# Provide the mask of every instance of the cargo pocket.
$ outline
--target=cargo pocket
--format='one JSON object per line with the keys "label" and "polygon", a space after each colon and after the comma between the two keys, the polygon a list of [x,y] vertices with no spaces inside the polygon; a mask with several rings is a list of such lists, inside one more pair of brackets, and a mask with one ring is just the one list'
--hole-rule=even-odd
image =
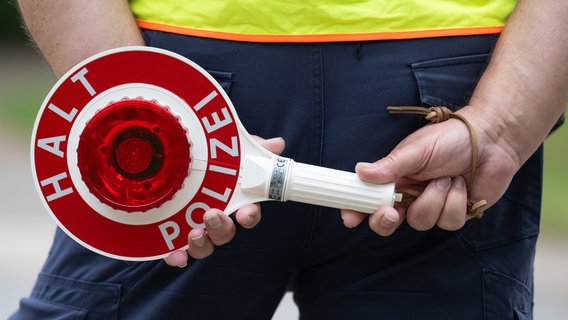
{"label": "cargo pocket", "polygon": [[233,73],[229,72],[210,70],[206,70],[219,84],[224,91],[229,95],[233,79]]}
{"label": "cargo pocket", "polygon": [[418,85],[420,97],[422,104],[429,106],[445,106],[454,110],[466,105],[485,66],[490,56],[489,54],[479,54],[477,55],[472,55],[438,59],[413,63],[411,66]]}
{"label": "cargo pocket", "polygon": [[45,273],[41,273],[32,291],[31,297],[22,299],[20,303],[20,310],[14,315],[12,319],[103,319],[109,320],[118,318],[118,314],[121,291],[120,284],[91,282],[72,279]]}
{"label": "cargo pocket", "polygon": [[517,280],[502,274],[484,269],[483,275],[484,307],[484,320],[505,320],[509,319],[514,320],[519,320],[532,319],[532,296],[530,288]]}
{"label": "cargo pocket", "polygon": [[22,319],[47,319],[70,320],[80,320],[87,319],[88,310],[62,305],[58,305],[50,302],[47,302],[32,298],[25,298],[20,301],[20,308],[18,312],[14,317],[10,318],[11,320]]}

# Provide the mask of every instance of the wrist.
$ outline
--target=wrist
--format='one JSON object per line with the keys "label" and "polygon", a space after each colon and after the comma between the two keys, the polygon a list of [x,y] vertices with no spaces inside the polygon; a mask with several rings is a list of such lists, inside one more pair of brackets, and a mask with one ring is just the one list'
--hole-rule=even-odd
{"label": "wrist", "polygon": [[510,169],[515,171],[519,169],[526,160],[534,151],[529,151],[531,148],[518,142],[525,140],[518,138],[523,135],[517,127],[519,123],[513,119],[509,119],[509,115],[502,115],[494,109],[489,107],[484,107],[478,104],[469,104],[457,112],[467,119],[477,134],[480,162],[488,158],[498,150],[501,157],[504,157],[499,162],[509,164]]}
{"label": "wrist", "polygon": [[510,163],[514,165],[517,170],[527,161],[543,142],[558,119],[562,112],[563,108],[556,110],[544,106],[540,107],[534,105],[511,103],[500,105],[492,105],[480,99],[472,99],[471,103],[457,112],[468,118],[478,135],[480,152],[481,156],[489,149],[498,148],[505,152]]}

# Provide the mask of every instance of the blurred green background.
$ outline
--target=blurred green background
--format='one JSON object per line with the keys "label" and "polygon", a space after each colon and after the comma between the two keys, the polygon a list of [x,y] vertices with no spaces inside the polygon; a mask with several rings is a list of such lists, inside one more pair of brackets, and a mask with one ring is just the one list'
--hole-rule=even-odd
{"label": "blurred green background", "polygon": [[[28,143],[36,113],[55,80],[45,63],[41,59],[31,48],[20,26],[20,19],[14,6],[9,1],[1,1],[0,7],[0,133],[7,130],[16,131],[21,138],[23,143]],[[545,143],[545,169],[543,211],[542,225],[543,235],[554,237],[568,235],[568,210],[565,202],[568,198],[568,172],[566,168],[568,164],[568,124],[552,134]]]}

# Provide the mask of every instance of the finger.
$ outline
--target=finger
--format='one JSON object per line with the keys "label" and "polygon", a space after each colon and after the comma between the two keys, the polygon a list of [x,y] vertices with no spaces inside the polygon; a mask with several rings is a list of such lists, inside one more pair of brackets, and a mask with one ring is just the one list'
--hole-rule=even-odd
{"label": "finger", "polygon": [[424,150],[423,146],[428,144],[420,143],[414,143],[404,146],[398,145],[392,152],[385,157],[373,163],[362,162],[357,164],[355,170],[358,175],[362,180],[373,183],[387,183],[395,181],[399,178],[410,174],[422,171],[423,167],[427,163],[429,151]]}
{"label": "finger", "polygon": [[188,241],[189,247],[187,251],[191,257],[197,259],[201,259],[206,257],[210,255],[214,252],[214,245],[210,238],[205,230],[201,229],[192,229],[188,235]]}
{"label": "finger", "polygon": [[369,217],[369,225],[372,230],[376,233],[382,236],[388,236],[392,234],[398,227],[402,223],[403,217],[396,209],[392,207],[385,206],[379,208],[376,212]]}
{"label": "finger", "polygon": [[344,209],[342,209],[341,212],[341,217],[345,226],[348,228],[353,228],[359,225],[367,216],[367,214],[361,213],[356,211]]}
{"label": "finger", "polygon": [[431,181],[427,186],[422,194],[408,207],[407,216],[408,224],[416,230],[422,231],[431,229],[436,223],[444,207],[445,201],[451,185],[451,178],[447,177],[443,177]]}
{"label": "finger", "polygon": [[207,234],[212,243],[217,246],[225,244],[231,241],[234,236],[236,232],[236,227],[232,219],[220,210],[216,209],[210,209],[205,212],[204,217],[204,222],[207,229]]}
{"label": "finger", "polygon": [[394,171],[395,163],[392,157],[386,157],[374,163],[361,162],[356,164],[355,171],[361,180],[377,184],[393,182],[397,177]]}
{"label": "finger", "polygon": [[283,138],[279,137],[268,139],[264,139],[260,137],[253,135],[252,134],[252,138],[262,146],[266,149],[276,154],[281,154],[283,151],[285,147],[285,142]]}
{"label": "finger", "polygon": [[183,268],[187,265],[189,257],[188,256],[188,252],[184,250],[176,250],[166,257],[164,260],[169,266]]}
{"label": "finger", "polygon": [[467,191],[464,177],[458,176],[453,178],[451,188],[448,192],[443,210],[437,222],[437,226],[444,230],[453,231],[457,230],[464,226],[466,220],[467,200]]}
{"label": "finger", "polygon": [[261,215],[260,204],[256,203],[251,204],[241,207],[235,214],[235,218],[240,225],[245,228],[248,229],[254,228],[261,220]]}

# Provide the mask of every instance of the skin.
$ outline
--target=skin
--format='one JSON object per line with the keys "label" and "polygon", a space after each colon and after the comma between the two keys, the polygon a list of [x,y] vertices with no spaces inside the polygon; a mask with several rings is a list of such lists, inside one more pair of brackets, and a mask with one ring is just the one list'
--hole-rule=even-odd
{"label": "skin", "polygon": [[[565,22],[568,17],[568,3],[562,0],[525,1],[520,1],[501,36],[487,69],[484,73],[468,105],[459,111],[472,124],[478,135],[479,161],[475,183],[472,187],[471,198],[475,201],[486,199],[489,206],[495,204],[508,188],[513,176],[544,140],[568,103],[568,26]],[[405,218],[412,227],[425,231],[436,225],[445,230],[458,230],[466,222],[465,209],[466,190],[461,177],[468,177],[471,146],[465,126],[459,120],[450,120],[443,123],[427,126],[415,132],[402,141],[388,156],[373,163],[359,163],[355,169],[361,179],[374,183],[397,182],[397,186],[423,184],[426,188],[423,195],[407,208],[380,207],[369,219],[370,227],[379,234],[386,236],[392,234]],[[364,214],[343,211],[342,216],[347,227],[356,226],[364,220]],[[453,176],[449,188],[446,182]]]}
{"label": "skin", "polygon": [[[86,0],[51,0],[47,1],[27,0],[20,0],[18,4],[29,34],[51,67],[57,77],[61,77],[76,64],[93,55],[108,49],[124,46],[144,45],[143,39],[130,10],[127,1],[105,0],[90,1]],[[188,251],[176,251],[171,254],[165,260],[169,265],[182,267],[186,265],[190,256],[197,259],[210,255],[213,251],[214,247],[228,242],[233,238],[236,229],[234,220],[245,228],[252,228],[259,222],[261,217],[259,204],[251,204],[241,208],[230,217],[219,210],[213,209],[205,213],[205,223],[207,230],[201,229],[193,229],[188,236],[188,242],[190,247]],[[253,137],[265,148],[277,154],[281,153],[284,148],[284,141],[280,138],[265,140],[258,137]]]}
{"label": "skin", "polygon": [[[568,23],[568,3],[564,0],[520,0],[497,45],[492,58],[468,105],[458,111],[469,120],[478,135],[479,161],[475,185],[471,186],[471,200],[486,199],[489,207],[497,202],[509,185],[513,176],[544,140],[568,102]],[[402,141],[388,156],[373,163],[358,163],[355,170],[361,179],[374,183],[396,182],[398,187],[420,187],[424,190],[421,196],[407,208],[400,206],[379,208],[368,220],[370,228],[380,235],[389,236],[405,220],[416,230],[427,230],[435,226],[448,230],[457,230],[466,223],[467,180],[469,172],[471,148],[469,133],[463,123],[454,119],[421,128]],[[61,76],[75,64],[96,53],[115,47],[144,44],[126,1],[106,0],[95,1],[79,0],[18,0],[21,12],[30,34],[57,76]],[[185,266],[190,256],[198,259],[213,254],[214,247],[231,241],[235,233],[235,221],[246,228],[253,228],[261,220],[260,206],[254,204],[243,207],[230,217],[216,209],[205,213],[207,232],[196,228],[188,234],[189,251],[175,251],[164,261],[173,266]],[[345,226],[352,228],[362,223],[367,215],[343,209],[341,213]],[[278,138],[260,141],[266,148],[276,153],[283,151],[284,141]]]}
{"label": "skin", "polygon": [[[205,212],[204,217],[204,221],[207,232],[203,229],[192,229],[188,235],[188,240],[189,248],[187,251],[181,250],[175,251],[164,259],[171,266],[186,267],[190,256],[196,259],[207,257],[214,252],[214,247],[225,244],[231,241],[236,232],[236,228],[234,220],[247,230],[253,228],[261,221],[261,212],[259,204],[251,204],[243,207],[238,210],[230,216],[217,209],[212,209]],[[285,145],[283,138],[274,138],[265,140],[254,136],[252,137],[263,146],[274,153],[279,154],[284,150]]]}

